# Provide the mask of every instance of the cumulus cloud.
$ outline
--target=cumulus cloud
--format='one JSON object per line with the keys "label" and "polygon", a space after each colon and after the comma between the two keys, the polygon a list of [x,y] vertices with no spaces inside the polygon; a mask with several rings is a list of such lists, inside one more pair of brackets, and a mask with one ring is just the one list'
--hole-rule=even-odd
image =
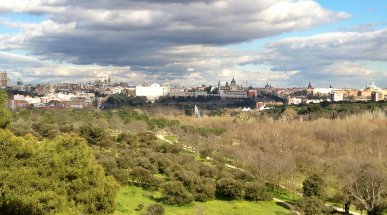
{"label": "cumulus cloud", "polygon": [[194,68],[195,72],[202,75],[210,73],[217,74],[225,69],[232,69],[237,65],[251,60],[248,54],[238,53],[221,47],[225,45],[249,41],[279,34],[285,32],[300,30],[322,24],[335,22],[347,18],[351,15],[341,12],[334,12],[323,8],[314,0],[272,0],[262,1],[240,0],[167,0],[163,1],[149,0],[92,0],[88,1],[66,0],[15,0],[0,2],[0,11],[7,12],[38,14],[44,16],[45,20],[39,23],[16,23],[12,21],[1,23],[9,27],[18,29],[19,33],[12,35],[1,35],[0,49],[4,51],[15,49],[29,50],[30,54],[38,56],[38,59],[59,61],[76,65],[98,65],[102,67],[114,66],[119,67],[130,67],[135,70],[143,72],[149,76],[158,76],[166,80],[195,76],[188,68]]}
{"label": "cumulus cloud", "polygon": [[[295,83],[302,84],[310,80],[324,80],[341,84],[345,82],[350,82],[359,85],[367,83],[373,79],[378,81],[382,84],[387,84],[387,80],[383,78],[382,71],[375,71],[362,65],[362,61],[387,62],[387,44],[384,42],[387,41],[387,29],[379,30],[359,33],[357,32],[339,32],[322,34],[309,37],[289,38],[267,45],[264,51],[260,53],[255,61],[257,63],[264,63],[274,65],[273,70],[294,70],[301,71],[295,78]],[[328,84],[320,81],[321,84]]]}

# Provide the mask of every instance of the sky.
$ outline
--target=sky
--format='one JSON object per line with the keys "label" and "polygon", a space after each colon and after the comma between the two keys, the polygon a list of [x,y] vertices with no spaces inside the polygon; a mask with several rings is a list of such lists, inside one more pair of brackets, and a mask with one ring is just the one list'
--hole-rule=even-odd
{"label": "sky", "polygon": [[7,71],[14,83],[19,79],[27,83],[89,82],[110,76],[113,82],[128,82],[133,85],[144,82],[154,82],[184,86],[224,83],[234,77],[238,84],[261,87],[267,83],[280,87],[293,87],[306,86],[310,81],[314,87],[344,87],[363,88],[373,80],[380,87],[387,88],[387,2],[382,0],[173,0],[1,0],[0,4],[0,69]]}

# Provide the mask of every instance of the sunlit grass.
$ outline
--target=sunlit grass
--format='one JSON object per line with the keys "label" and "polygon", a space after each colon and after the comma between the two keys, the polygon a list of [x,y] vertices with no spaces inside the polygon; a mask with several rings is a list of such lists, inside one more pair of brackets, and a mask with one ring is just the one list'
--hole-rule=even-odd
{"label": "sunlit grass", "polygon": [[[189,206],[181,207],[164,205],[165,210],[165,214],[179,215],[194,214],[215,214],[234,215],[232,214],[248,215],[252,214],[259,215],[285,215],[289,213],[289,211],[273,202],[260,202],[238,201],[229,201],[214,200],[207,202],[194,202]],[[116,204],[117,206],[115,215],[133,214],[142,214],[146,209],[146,207],[157,202],[146,196],[147,194],[156,198],[160,197],[160,193],[149,193],[137,187],[131,187],[127,186],[121,188],[116,198]],[[136,210],[139,204],[143,204],[145,208],[140,211]]]}

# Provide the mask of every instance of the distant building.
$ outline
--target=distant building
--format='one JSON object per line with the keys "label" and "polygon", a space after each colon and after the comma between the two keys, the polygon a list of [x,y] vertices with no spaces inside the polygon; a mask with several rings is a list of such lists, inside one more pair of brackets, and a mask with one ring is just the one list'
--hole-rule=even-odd
{"label": "distant building", "polygon": [[20,91],[26,91],[26,88],[22,80],[20,79],[19,78],[16,85],[16,89]]}
{"label": "distant building", "polygon": [[247,96],[250,98],[254,98],[257,97],[257,90],[255,89],[249,89],[247,92]]}
{"label": "distant building", "polygon": [[227,81],[225,86],[220,86],[220,82],[218,85],[218,93],[221,98],[247,98],[248,96],[247,89],[244,89],[244,88],[237,85],[235,79],[233,78],[229,85]]}
{"label": "distant building", "polygon": [[301,96],[291,97],[289,96],[287,100],[288,104],[290,105],[292,104],[297,105],[303,103],[303,102],[305,98],[306,97]]}
{"label": "distant building", "polygon": [[147,97],[148,100],[153,101],[157,100],[160,96],[165,96],[169,94],[170,88],[166,86],[160,86],[159,84],[155,83],[151,85],[141,84],[137,86],[136,87],[136,96],[143,96]]}
{"label": "distant building", "polygon": [[345,100],[344,99],[344,94],[340,92],[332,92],[330,95],[330,97],[331,101],[336,102]]}
{"label": "distant building", "polygon": [[9,86],[9,80],[7,74],[8,73],[4,71],[0,71],[0,88],[7,88],[5,87]]}
{"label": "distant building", "polygon": [[312,92],[313,96],[327,96],[332,93],[332,90],[334,89],[330,88],[314,88]]}
{"label": "distant building", "polygon": [[383,101],[385,96],[383,92],[379,91],[381,92],[372,92],[371,95],[371,101],[375,102],[382,101]]}
{"label": "distant building", "polygon": [[307,87],[307,93],[308,95],[312,95],[313,93],[313,89],[314,89],[312,85],[311,86],[311,82],[310,81]]}

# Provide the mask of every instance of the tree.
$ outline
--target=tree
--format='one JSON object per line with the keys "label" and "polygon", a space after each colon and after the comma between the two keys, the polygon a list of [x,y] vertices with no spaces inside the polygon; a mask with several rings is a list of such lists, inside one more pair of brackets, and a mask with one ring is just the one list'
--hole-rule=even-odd
{"label": "tree", "polygon": [[[113,177],[106,176],[102,167],[98,164],[89,148],[84,140],[78,136],[74,135],[64,135],[53,140],[47,140],[43,142],[38,142],[30,137],[16,137],[8,131],[0,130],[0,174],[0,195],[7,200],[0,203],[0,208],[5,208],[10,212],[5,214],[20,214],[24,211],[29,214],[110,214],[115,210],[114,201],[118,187],[118,185]],[[29,208],[31,204],[34,208]]]}
{"label": "tree", "polygon": [[323,180],[319,175],[315,174],[305,179],[305,181],[303,183],[303,193],[304,197],[310,197],[315,196],[321,199],[323,199],[325,194],[324,188],[324,184]]}
{"label": "tree", "polygon": [[11,113],[6,106],[5,103],[7,101],[8,97],[7,93],[5,91],[1,90],[0,91],[0,128],[4,128],[3,129],[8,126],[11,121]]}
{"label": "tree", "polygon": [[381,215],[386,206],[384,201],[387,196],[386,177],[385,171],[383,171],[383,167],[378,165],[370,164],[370,163],[362,166],[351,184],[350,191],[352,195],[367,212],[368,215]]}
{"label": "tree", "polygon": [[311,197],[306,197],[301,200],[299,204],[300,210],[304,212],[305,215],[321,215],[324,209],[324,205],[323,201],[316,196],[309,196]]}
{"label": "tree", "polygon": [[106,132],[106,131],[100,128],[89,125],[86,125],[79,128],[79,135],[86,139],[87,142],[91,145],[96,145],[102,147],[107,147],[113,144],[113,143],[110,136]]}
{"label": "tree", "polygon": [[137,184],[137,185],[149,190],[154,190],[158,188],[160,184],[160,181],[156,178],[153,176],[152,172],[147,169],[146,169],[142,167],[138,166],[134,168],[133,169],[130,174],[130,177],[133,183]]}
{"label": "tree", "polygon": [[162,201],[166,204],[171,205],[176,205],[181,206],[186,205],[191,203],[194,199],[191,193],[187,191],[183,184],[181,182],[173,181],[172,182],[168,182],[164,184],[162,193],[163,195]]}
{"label": "tree", "polygon": [[261,200],[268,201],[272,199],[272,196],[267,192],[267,188],[262,184],[255,182],[254,183],[250,183],[246,185],[245,192],[245,199],[252,201],[256,201]]}
{"label": "tree", "polygon": [[122,133],[117,137],[117,141],[120,143],[126,144],[130,146],[136,145],[138,142],[138,138],[136,134],[130,133]]}
{"label": "tree", "polygon": [[146,215],[163,215],[165,212],[164,208],[162,204],[152,204],[147,207]]}
{"label": "tree", "polygon": [[243,198],[243,186],[240,182],[235,180],[236,179],[228,178],[221,178],[223,179],[219,179],[216,184],[216,193],[230,200]]}

